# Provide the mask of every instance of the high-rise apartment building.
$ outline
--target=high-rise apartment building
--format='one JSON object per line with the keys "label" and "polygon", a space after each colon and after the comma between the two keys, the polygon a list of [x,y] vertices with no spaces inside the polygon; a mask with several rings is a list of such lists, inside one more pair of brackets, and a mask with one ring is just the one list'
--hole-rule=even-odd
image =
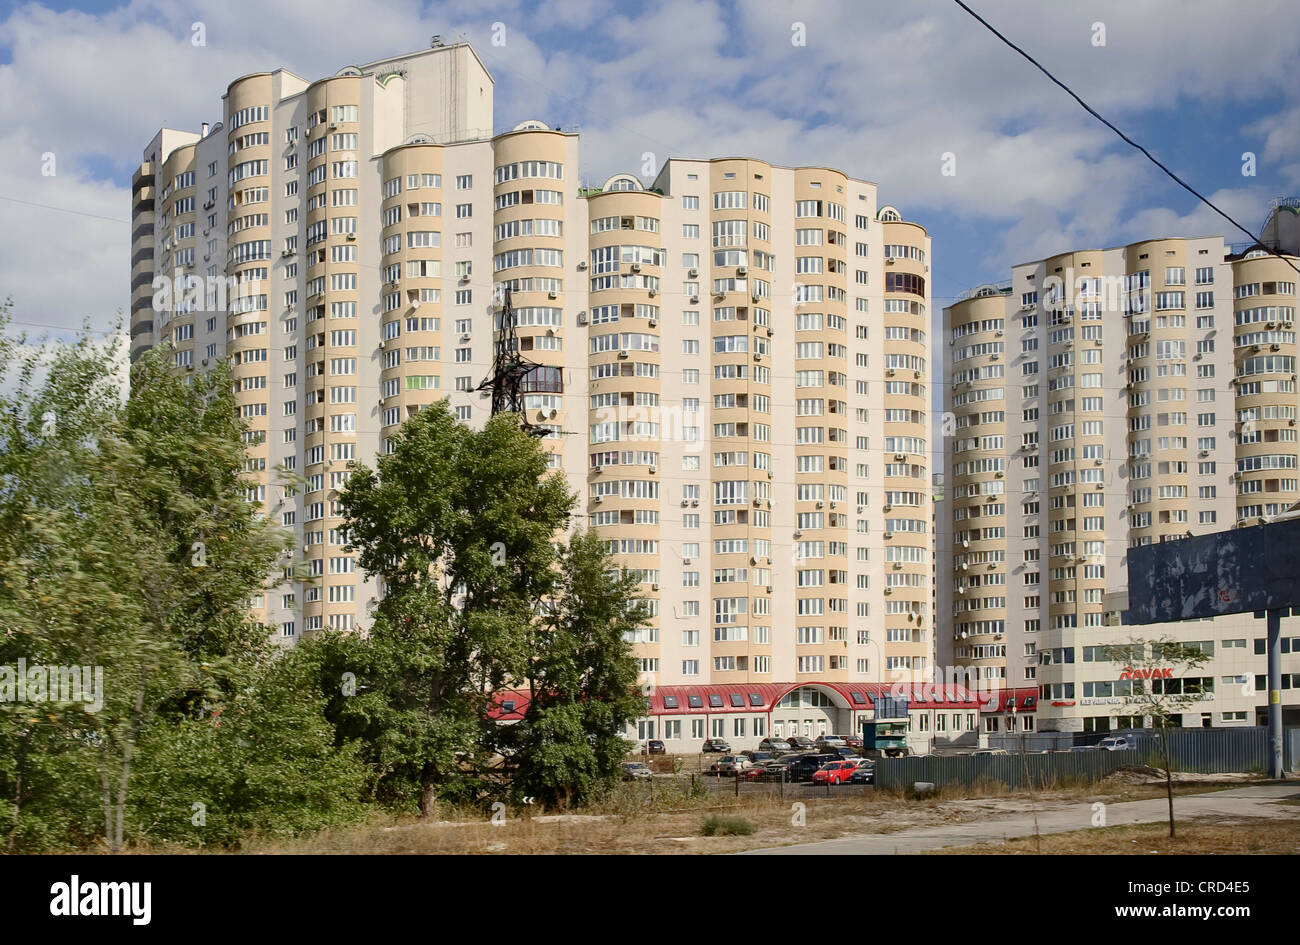
{"label": "high-rise apartment building", "polygon": [[[1151,627],[1121,626],[1127,591],[1126,549],[1261,522],[1299,501],[1296,364],[1296,257],[1282,258],[1258,246],[1230,247],[1217,238],[1151,240],[1117,248],[1077,251],[1014,267],[1010,283],[982,286],[944,310],[944,332],[950,347],[945,392],[947,505],[937,578],[940,606],[937,654],[947,679],[990,687],[1039,686],[1039,729],[1103,730],[1142,722],[1125,716],[1123,668],[1104,659],[1103,646],[1164,636],[1199,644],[1211,657],[1199,677],[1181,682],[1204,706],[1183,724],[1254,724],[1263,703],[1263,625],[1248,616]],[[1282,628],[1300,636],[1300,622]]]}
{"label": "high-rise apartment building", "polygon": [[[579,511],[642,582],[656,614],[634,642],[644,675],[661,685],[787,684],[929,679],[933,650],[930,431],[930,243],[924,229],[877,202],[876,185],[826,167],[783,167],[748,158],[669,159],[650,186],[620,173],[596,188],[581,185],[578,137],[532,120],[493,135],[492,78],[469,46],[460,44],[346,69],[313,83],[281,70],[238,78],[225,93],[222,121],[199,135],[163,130],[150,142],[134,181],[131,356],[166,342],[177,369],[198,371],[229,357],[241,412],[250,426],[250,491],[276,521],[293,528],[316,583],[282,582],[253,604],[285,641],[324,627],[364,628],[380,589],[354,566],[335,499],[352,460],[373,464],[404,419],[442,398],[470,425],[486,421],[490,401],[477,388],[490,371],[504,287],[510,287],[521,354],[538,366],[525,381],[528,422],[547,428],[553,467],[580,497]],[[277,468],[303,478],[297,491],[282,484]]]}

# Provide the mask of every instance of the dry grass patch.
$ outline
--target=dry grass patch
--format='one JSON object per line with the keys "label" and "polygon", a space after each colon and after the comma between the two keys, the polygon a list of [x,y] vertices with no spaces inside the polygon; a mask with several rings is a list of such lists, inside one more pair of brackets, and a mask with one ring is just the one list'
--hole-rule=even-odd
{"label": "dry grass patch", "polygon": [[1065,833],[1043,835],[1037,842],[1033,836],[1014,838],[1004,842],[945,848],[928,853],[939,855],[1033,855],[1037,852],[1047,855],[1257,854],[1295,854],[1300,851],[1300,817],[1282,819],[1255,817],[1244,817],[1229,823],[1191,820],[1177,824],[1177,837],[1169,839],[1167,823],[1156,823],[1093,828]]}

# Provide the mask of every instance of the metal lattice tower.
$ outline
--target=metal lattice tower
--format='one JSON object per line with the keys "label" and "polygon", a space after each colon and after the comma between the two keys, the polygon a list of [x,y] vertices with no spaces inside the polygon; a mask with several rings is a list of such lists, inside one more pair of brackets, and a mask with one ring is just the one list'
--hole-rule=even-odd
{"label": "metal lattice tower", "polygon": [[491,390],[491,414],[512,413],[518,415],[522,430],[534,436],[543,436],[548,431],[529,422],[526,415],[524,400],[524,380],[538,365],[521,357],[516,329],[516,319],[512,305],[511,288],[505,287],[492,372],[475,390]]}

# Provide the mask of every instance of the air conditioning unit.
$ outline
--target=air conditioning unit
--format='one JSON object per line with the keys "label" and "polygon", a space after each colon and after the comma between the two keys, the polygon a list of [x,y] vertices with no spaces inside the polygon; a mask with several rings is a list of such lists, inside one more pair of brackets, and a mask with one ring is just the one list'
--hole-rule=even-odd
{"label": "air conditioning unit", "polygon": [[690,268],[687,273],[688,277],[693,278],[698,277],[698,269],[694,268]]}
{"label": "air conditioning unit", "polygon": [[282,258],[292,258],[295,254],[295,250],[286,249],[282,251]]}
{"label": "air conditioning unit", "polygon": [[1100,466],[1104,465],[1104,460],[1101,458],[1097,458],[1093,461],[1096,466]]}
{"label": "air conditioning unit", "polygon": [[895,376],[897,370],[893,368],[889,368],[886,372],[886,376]]}
{"label": "air conditioning unit", "polygon": [[1280,351],[1280,344],[1274,343],[1270,345],[1270,351]]}
{"label": "air conditioning unit", "polygon": [[892,566],[893,570],[903,570],[903,562],[894,562]]}
{"label": "air conditioning unit", "polygon": [[548,299],[554,300],[558,298],[558,293],[554,291],[548,291]]}
{"label": "air conditioning unit", "polygon": [[650,318],[648,321],[648,326],[652,328],[657,327],[658,321],[654,318]]}
{"label": "air conditioning unit", "polygon": [[355,233],[348,233],[345,238],[349,241],[355,241],[357,237]]}
{"label": "air conditioning unit", "polygon": [[[657,471],[657,467],[653,465],[649,465],[648,470],[649,474],[654,475]],[[552,416],[555,416],[555,411],[552,411]]]}
{"label": "air conditioning unit", "polygon": [[698,304],[699,300],[699,296],[692,296],[690,300],[692,304]]}
{"label": "air conditioning unit", "polygon": [[1035,305],[1031,303],[1028,303],[1021,306],[1021,312],[1031,312],[1035,310]]}
{"label": "air conditioning unit", "polygon": [[754,361],[760,361],[763,359],[763,355],[759,352],[755,352],[753,356]]}
{"label": "air conditioning unit", "polygon": [[736,270],[736,276],[741,277],[747,276],[747,266],[738,266]]}
{"label": "air conditioning unit", "polygon": [[684,507],[688,507],[689,505],[689,501],[685,499],[681,500],[681,506]]}
{"label": "air conditioning unit", "polygon": [[891,256],[886,256],[885,261],[886,265],[894,265],[896,261],[895,257]]}
{"label": "air conditioning unit", "polygon": [[634,273],[639,273],[642,271],[642,267],[640,263],[632,263],[630,266],[630,271]]}
{"label": "air conditioning unit", "polygon": [[601,503],[603,500],[603,496],[599,495],[595,495],[592,500],[593,503]]}
{"label": "air conditioning unit", "polygon": [[577,269],[580,271],[585,271],[587,268],[587,261],[579,261],[577,264]]}
{"label": "air conditioning unit", "polygon": [[892,539],[894,533],[891,531],[887,531],[882,534],[885,539]]}
{"label": "air conditioning unit", "polygon": [[817,501],[815,506],[818,510],[824,508],[824,502],[822,501]]}
{"label": "air conditioning unit", "polygon": [[[755,508],[761,507],[762,500],[758,498],[753,498],[753,504]],[[820,502],[817,506],[820,507]]]}
{"label": "air conditioning unit", "polygon": [[900,462],[906,460],[906,454],[901,452],[894,454],[895,461]]}
{"label": "air conditioning unit", "polygon": [[774,330],[770,327],[766,329],[766,334],[769,338],[774,336]]}
{"label": "air conditioning unit", "polygon": [[462,333],[459,338],[460,342],[464,343],[470,341],[471,336],[467,333]]}
{"label": "air conditioning unit", "polygon": [[699,506],[699,499],[691,499],[691,507],[695,508]]}
{"label": "air conditioning unit", "polygon": [[882,511],[887,512],[892,511],[892,504],[887,503],[882,506]]}
{"label": "air conditioning unit", "polygon": [[659,583],[655,583],[651,585],[653,591],[659,591],[660,587]]}
{"label": "air conditioning unit", "polygon": [[687,557],[683,557],[682,562],[684,565],[688,565],[692,564],[693,559],[688,556]]}
{"label": "air conditioning unit", "polygon": [[995,473],[995,478],[999,478],[999,479],[1004,477],[1004,472],[1001,470],[997,470]]}
{"label": "air conditioning unit", "polygon": [[721,301],[725,299],[725,292],[716,292],[714,295],[714,299],[717,301]]}
{"label": "air conditioning unit", "polygon": [[577,324],[582,325],[588,325],[588,316],[586,311],[579,311],[577,315]]}
{"label": "air conditioning unit", "polygon": [[629,352],[626,350],[619,350],[617,357],[620,359],[627,359],[629,356]]}

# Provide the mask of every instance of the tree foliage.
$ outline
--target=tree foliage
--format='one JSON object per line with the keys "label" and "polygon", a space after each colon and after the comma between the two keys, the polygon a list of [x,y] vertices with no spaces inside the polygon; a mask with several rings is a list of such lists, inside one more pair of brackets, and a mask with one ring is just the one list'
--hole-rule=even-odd
{"label": "tree foliage", "polygon": [[[519,783],[554,801],[583,796],[615,774],[611,756],[621,759],[627,747],[613,736],[641,707],[634,699],[636,669],[622,635],[642,613],[633,605],[631,579],[608,576],[611,565],[594,536],[580,536],[566,548],[556,540],[566,528],[575,501],[560,476],[549,472],[545,453],[509,414],[495,417],[477,432],[458,422],[445,402],[423,409],[401,427],[393,451],[379,459],[376,471],[358,467],[340,498],[360,566],[380,576],[385,590],[367,641],[335,639],[328,646],[326,686],[335,685],[343,672],[354,671],[359,686],[355,695],[334,694],[330,710],[341,737],[361,739],[377,778],[375,791],[381,799],[415,804],[427,814],[437,799],[460,801],[474,798],[502,783],[508,758],[518,760]],[[544,693],[518,730],[501,729],[490,719],[494,694],[513,685]]]}
{"label": "tree foliage", "polygon": [[[198,765],[186,750],[233,739],[234,721],[262,716],[243,736],[259,731],[268,749],[264,762],[291,766],[309,756],[322,764],[313,775],[332,785],[347,783],[356,763],[320,728],[290,732],[293,710],[277,716],[263,700],[280,699],[280,709],[302,710],[267,682],[289,668],[275,666],[266,628],[251,620],[249,606],[288,547],[288,538],[262,519],[240,480],[246,451],[226,369],[184,378],[167,369],[166,351],[150,352],[132,367],[129,397],[120,394],[121,346],[87,339],[45,353],[9,338],[0,346],[0,375],[14,383],[0,405],[0,664],[103,668],[102,708],[91,712],[83,703],[0,703],[0,803],[9,847],[81,845],[97,840],[118,851],[131,839],[172,839],[181,836],[167,826],[192,818],[192,806],[255,771],[257,764],[239,765],[238,753],[210,753],[211,765]],[[224,793],[227,803],[254,803],[255,791]],[[167,784],[189,782],[185,795],[169,794]],[[237,822],[246,811],[225,807],[221,815]],[[138,800],[152,796],[152,812],[143,818]],[[319,745],[303,743],[314,731]]]}

